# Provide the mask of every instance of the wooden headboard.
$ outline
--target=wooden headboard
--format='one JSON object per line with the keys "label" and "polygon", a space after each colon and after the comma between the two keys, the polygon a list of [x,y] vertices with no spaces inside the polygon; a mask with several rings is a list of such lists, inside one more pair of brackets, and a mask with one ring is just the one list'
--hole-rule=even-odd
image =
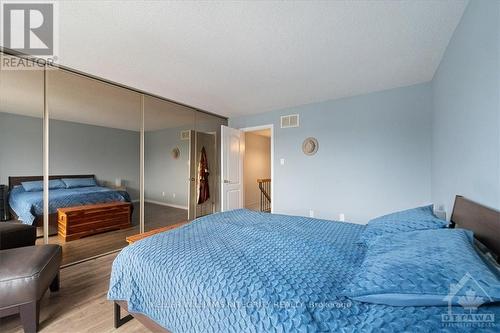
{"label": "wooden headboard", "polygon": [[[12,176],[10,177],[9,178],[9,189],[12,189],[14,186],[21,185],[22,182],[33,181],[38,181],[43,180],[43,176]],[[71,178],[95,178],[95,175],[52,175],[48,178],[52,180],[54,179]]]}
{"label": "wooden headboard", "polygon": [[483,244],[493,253],[497,256],[497,260],[500,260],[500,211],[495,210],[472,201],[462,196],[457,195],[455,201],[451,219],[451,223],[450,227],[457,227],[473,231],[476,238]]}

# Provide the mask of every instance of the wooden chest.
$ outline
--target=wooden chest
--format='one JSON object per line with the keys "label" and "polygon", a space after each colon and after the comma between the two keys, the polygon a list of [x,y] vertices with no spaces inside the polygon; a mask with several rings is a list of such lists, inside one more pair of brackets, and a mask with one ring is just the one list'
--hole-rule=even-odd
{"label": "wooden chest", "polygon": [[99,204],[62,208],[58,208],[58,234],[61,239],[65,241],[70,241],[94,234],[100,233],[112,230],[122,229],[131,227],[131,203],[125,202],[112,202],[110,203]]}

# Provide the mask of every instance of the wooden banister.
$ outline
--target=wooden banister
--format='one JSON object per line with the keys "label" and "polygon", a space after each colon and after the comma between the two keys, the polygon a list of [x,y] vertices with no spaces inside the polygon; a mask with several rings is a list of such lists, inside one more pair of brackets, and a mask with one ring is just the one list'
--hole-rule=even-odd
{"label": "wooden banister", "polygon": [[257,182],[261,193],[260,202],[260,210],[264,212],[270,212],[271,210],[271,198],[270,194],[271,186],[271,179],[267,178],[265,179],[257,179]]}

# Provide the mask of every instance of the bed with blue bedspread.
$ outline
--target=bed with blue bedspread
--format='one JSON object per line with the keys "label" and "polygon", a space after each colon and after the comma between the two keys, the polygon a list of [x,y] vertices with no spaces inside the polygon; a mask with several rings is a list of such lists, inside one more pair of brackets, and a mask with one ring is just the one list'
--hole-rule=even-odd
{"label": "bed with blue bedspread", "polygon": [[[99,186],[84,186],[86,187],[66,188],[57,188],[49,190],[49,214],[57,213],[57,209],[61,208],[103,203],[120,201],[125,202],[130,202],[130,197],[128,193],[124,191],[118,191],[110,188]],[[17,216],[19,221],[25,224],[33,224],[36,218],[43,215],[43,191],[26,191],[20,184],[11,190],[9,197],[9,203],[10,207]]]}
{"label": "bed with blue bedspread", "polygon": [[[437,293],[448,292],[448,272],[435,273],[440,265],[456,265],[451,258],[446,263],[427,260],[433,273],[424,273],[412,268],[405,260],[417,262],[419,257],[428,257],[447,246],[443,242],[462,247],[471,242],[469,235],[458,232],[449,237],[443,221],[431,220],[416,224],[421,230],[405,230],[419,235],[401,236],[400,224],[396,229],[384,227],[384,223],[374,223],[372,228],[357,224],[238,210],[203,217],[177,229],[146,238],[123,249],[114,261],[108,295],[109,300],[127,302],[129,312],[143,314],[166,330],[172,332],[384,332],[487,331],[499,331],[500,308],[495,297],[500,297],[498,276],[483,273],[482,259],[471,256],[471,265],[463,268],[471,271],[491,295],[478,309],[447,302],[442,295],[429,295],[428,288]],[[491,316],[482,317],[471,325],[451,319],[449,315],[465,315],[472,313]],[[398,236],[402,242],[395,253],[384,233],[391,238]],[[440,237],[439,242],[422,242],[422,238]],[[397,288],[415,288],[407,293]],[[436,288],[444,282],[446,290]],[[411,213],[414,222],[420,218]],[[459,269],[456,274],[464,273]]]}

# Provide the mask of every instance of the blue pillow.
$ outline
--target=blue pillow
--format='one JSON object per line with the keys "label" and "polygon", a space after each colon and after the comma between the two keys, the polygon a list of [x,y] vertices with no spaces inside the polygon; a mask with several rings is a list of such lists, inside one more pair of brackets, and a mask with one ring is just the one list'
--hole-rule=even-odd
{"label": "blue pillow", "polygon": [[368,245],[376,238],[382,235],[414,231],[419,230],[438,229],[446,227],[448,223],[434,215],[432,205],[420,207],[393,213],[370,220],[360,239],[361,242]]}
{"label": "blue pillow", "polygon": [[[27,182],[23,182],[21,183],[24,190],[28,192],[32,192],[43,191],[43,181],[31,181]],[[49,190],[52,189],[59,189],[66,188],[66,186],[60,179],[57,179],[53,180],[49,180]]]}
{"label": "blue pillow", "polygon": [[96,182],[94,178],[63,178],[62,180],[65,184],[67,189],[71,188],[86,187],[90,187],[97,186]]}
{"label": "blue pillow", "polygon": [[445,305],[478,306],[484,303],[500,301],[500,287],[499,272],[491,269],[481,258],[475,250],[472,239],[472,233],[463,229],[437,229],[387,235],[379,237],[371,244],[361,265],[346,288],[345,295],[358,301],[396,306],[434,306]]}

